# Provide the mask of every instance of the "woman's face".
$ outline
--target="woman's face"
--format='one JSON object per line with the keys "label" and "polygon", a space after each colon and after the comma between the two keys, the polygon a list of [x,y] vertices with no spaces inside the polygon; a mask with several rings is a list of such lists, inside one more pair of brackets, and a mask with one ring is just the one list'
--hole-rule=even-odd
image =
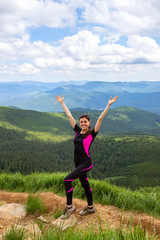
{"label": "woman's face", "polygon": [[81,129],[84,130],[88,130],[88,129],[90,125],[90,121],[88,119],[84,118],[80,118],[79,122],[80,124]]}

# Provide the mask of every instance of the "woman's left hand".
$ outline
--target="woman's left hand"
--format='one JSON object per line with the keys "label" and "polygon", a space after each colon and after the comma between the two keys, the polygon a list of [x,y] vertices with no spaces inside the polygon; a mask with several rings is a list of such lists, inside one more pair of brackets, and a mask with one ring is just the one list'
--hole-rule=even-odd
{"label": "woman's left hand", "polygon": [[108,102],[109,107],[115,102],[117,101],[118,97],[119,96],[115,96],[112,100],[112,98],[111,96]]}

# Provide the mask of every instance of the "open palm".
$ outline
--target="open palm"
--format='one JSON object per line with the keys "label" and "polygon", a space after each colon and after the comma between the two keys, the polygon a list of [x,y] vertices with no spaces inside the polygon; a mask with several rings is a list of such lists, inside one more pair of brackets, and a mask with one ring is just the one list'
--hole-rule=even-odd
{"label": "open palm", "polygon": [[111,96],[108,102],[109,107],[110,106],[115,102],[117,101],[118,97],[119,96],[115,96],[112,100],[112,98]]}
{"label": "open palm", "polygon": [[63,97],[57,96],[56,95],[56,99],[60,104],[64,99],[64,94]]}

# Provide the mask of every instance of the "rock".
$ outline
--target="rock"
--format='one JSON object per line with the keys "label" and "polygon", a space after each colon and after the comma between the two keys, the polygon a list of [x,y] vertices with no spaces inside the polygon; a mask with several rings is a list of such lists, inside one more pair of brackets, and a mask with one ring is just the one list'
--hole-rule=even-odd
{"label": "rock", "polygon": [[77,222],[77,220],[75,216],[73,215],[71,215],[68,219],[64,219],[62,220],[61,218],[55,219],[57,220],[52,221],[52,225],[56,225],[56,226],[61,228],[63,230],[68,229],[66,228],[73,227]]}
{"label": "rock", "polygon": [[0,206],[4,204],[6,204],[6,202],[1,200],[0,201]]}
{"label": "rock", "polygon": [[47,223],[48,222],[43,216],[40,216],[36,219],[43,221],[41,222]]}
{"label": "rock", "polygon": [[4,204],[1,206],[0,207],[0,216],[2,219],[6,219],[21,218],[26,216],[26,209],[24,205],[16,203],[12,203],[8,204]]}
{"label": "rock", "polygon": [[27,231],[29,235],[33,236],[30,238],[28,238],[28,240],[31,239],[34,239],[32,238],[33,237],[37,239],[39,239],[39,238],[41,235],[41,231],[37,224],[30,224],[25,227],[25,228]]}

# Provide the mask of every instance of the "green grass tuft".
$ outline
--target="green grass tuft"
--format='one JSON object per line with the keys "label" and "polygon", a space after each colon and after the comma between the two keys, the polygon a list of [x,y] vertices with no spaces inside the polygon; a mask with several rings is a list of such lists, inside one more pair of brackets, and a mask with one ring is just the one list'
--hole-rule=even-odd
{"label": "green grass tuft", "polygon": [[29,195],[27,199],[26,206],[27,215],[28,214],[34,214],[38,215],[45,212],[46,210],[46,208],[41,198],[38,197],[40,196],[37,196]]}
{"label": "green grass tuft", "polygon": [[13,225],[9,230],[8,229],[2,239],[7,240],[23,240],[28,239],[28,237],[27,230],[23,228],[16,228],[18,227]]}

